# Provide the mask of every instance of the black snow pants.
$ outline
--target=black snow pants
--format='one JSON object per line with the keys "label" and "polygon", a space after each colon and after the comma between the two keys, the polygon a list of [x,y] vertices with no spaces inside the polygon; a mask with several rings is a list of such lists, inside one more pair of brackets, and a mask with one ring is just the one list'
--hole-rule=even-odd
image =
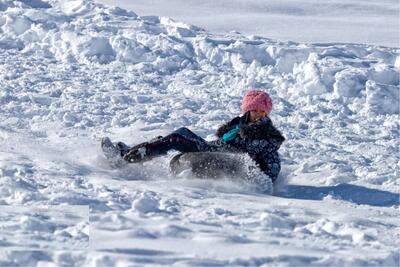
{"label": "black snow pants", "polygon": [[168,151],[173,150],[185,153],[190,152],[207,152],[218,151],[220,146],[219,146],[217,141],[208,142],[185,127],[181,127],[168,135],[164,137],[159,137],[149,142],[142,143],[131,148],[131,150],[139,149],[143,147],[145,148],[145,152],[143,156],[143,160],[145,161],[155,157],[167,154]]}

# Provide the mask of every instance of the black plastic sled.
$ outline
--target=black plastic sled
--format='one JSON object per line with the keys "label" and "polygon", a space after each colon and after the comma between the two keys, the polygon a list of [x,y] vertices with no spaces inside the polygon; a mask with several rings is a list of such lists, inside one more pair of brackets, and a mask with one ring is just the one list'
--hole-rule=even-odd
{"label": "black plastic sled", "polygon": [[188,153],[182,153],[173,157],[170,162],[170,170],[172,174],[177,175],[185,171],[190,171],[191,174],[197,178],[213,179],[228,178],[240,181],[245,181],[256,186],[257,191],[269,194],[272,194],[273,190],[273,184],[271,179],[263,172],[259,168],[256,164],[247,154],[241,153],[211,152],[192,152]]}
{"label": "black plastic sled", "polygon": [[243,167],[243,155],[239,154],[216,152],[192,152],[190,153],[181,153],[173,157],[170,162],[170,171],[175,175],[180,173],[186,170],[190,170],[193,174],[199,178],[210,178],[217,179],[223,177],[230,176],[228,177],[245,175],[245,171],[246,171]]}

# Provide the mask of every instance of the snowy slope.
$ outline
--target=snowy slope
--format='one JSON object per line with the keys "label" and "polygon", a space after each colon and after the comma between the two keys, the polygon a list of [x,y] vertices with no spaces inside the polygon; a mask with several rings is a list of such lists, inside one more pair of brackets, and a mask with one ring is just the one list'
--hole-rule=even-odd
{"label": "snowy slope", "polygon": [[346,43],[361,43],[394,47],[400,47],[400,6],[398,0],[381,0],[377,1],[357,0],[230,0],[134,0],[98,0],[98,2],[115,5],[127,9],[132,10],[142,15],[154,15],[170,17],[177,20],[196,25],[215,33],[239,32],[246,35],[255,34],[283,41],[288,40],[300,42],[317,43],[337,42]]}
{"label": "snowy slope", "polygon": [[[0,209],[0,266],[53,265],[83,266],[142,265],[305,265],[397,266],[399,261],[400,231],[399,212],[399,83],[400,49],[356,44],[332,44],[308,45],[251,36],[211,34],[199,28],[160,17],[141,17],[132,12],[84,0],[56,1],[33,0],[15,1],[0,0]],[[167,169],[169,156],[142,165],[133,165],[120,169],[110,168],[99,149],[100,136],[135,144],[185,125],[208,140],[221,123],[238,114],[242,95],[250,87],[267,89],[275,102],[271,118],[287,139],[280,151],[283,163],[280,184],[272,196],[257,193],[251,186],[234,180],[211,181],[171,176]]]}

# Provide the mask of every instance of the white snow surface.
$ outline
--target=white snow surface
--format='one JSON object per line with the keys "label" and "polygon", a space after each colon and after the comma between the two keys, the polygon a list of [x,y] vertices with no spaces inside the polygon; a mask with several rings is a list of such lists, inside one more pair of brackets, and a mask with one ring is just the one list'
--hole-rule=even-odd
{"label": "white snow surface", "polygon": [[[361,44],[305,44],[237,34],[217,35],[193,26],[156,16],[138,16],[134,12],[85,0],[58,1],[30,0],[14,1],[0,0],[0,266],[141,266],[145,265],[212,266],[398,266],[400,241],[399,198],[399,83],[400,49]],[[271,118],[287,139],[280,150],[282,171],[272,195],[258,193],[252,186],[231,178],[217,181],[170,175],[168,169],[169,155],[144,164],[114,168],[108,164],[100,150],[100,138],[104,135],[133,145],[184,126],[210,140],[219,125],[240,113],[241,97],[250,88],[263,88],[273,97],[274,107]]]}
{"label": "white snow surface", "polygon": [[142,15],[156,15],[170,17],[174,19],[199,26],[215,33],[222,33],[237,32],[248,35],[252,34],[264,36],[283,41],[288,40],[300,42],[317,43],[337,42],[346,43],[363,43],[393,47],[400,47],[400,2],[396,0],[270,0],[170,0],[98,0],[98,2],[115,5],[134,11]]}

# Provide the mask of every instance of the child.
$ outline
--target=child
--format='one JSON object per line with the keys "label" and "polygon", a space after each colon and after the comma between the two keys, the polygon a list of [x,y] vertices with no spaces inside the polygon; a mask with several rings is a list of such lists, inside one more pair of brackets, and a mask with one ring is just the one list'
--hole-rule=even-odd
{"label": "child", "polygon": [[188,129],[183,127],[176,130],[170,134],[164,137],[160,136],[148,142],[142,143],[130,148],[122,142],[118,142],[115,147],[109,138],[102,138],[102,147],[107,157],[120,156],[128,162],[133,163],[142,162],[167,153],[171,149],[183,152],[236,152],[247,153],[256,162],[260,169],[270,177],[272,181],[276,180],[280,171],[280,159],[277,151],[282,143],[285,139],[282,135],[273,125],[271,120],[268,116],[272,109],[272,101],[269,95],[265,92],[258,90],[251,90],[245,95],[241,106],[243,115],[235,118],[220,127],[216,133],[219,139],[215,141],[206,141],[192,132]]}

